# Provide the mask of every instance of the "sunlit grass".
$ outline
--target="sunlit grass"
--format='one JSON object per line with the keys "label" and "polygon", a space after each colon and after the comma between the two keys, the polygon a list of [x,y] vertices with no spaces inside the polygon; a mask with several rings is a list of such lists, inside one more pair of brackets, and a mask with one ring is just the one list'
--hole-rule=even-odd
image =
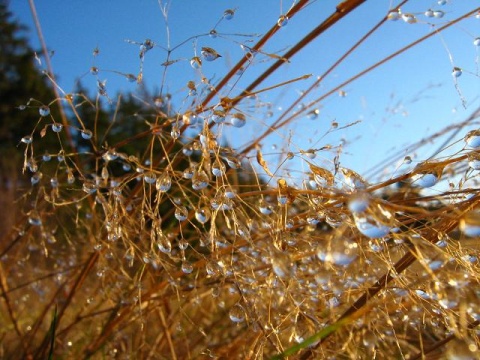
{"label": "sunlit grass", "polygon": [[[156,96],[137,96],[135,114],[124,114],[122,105],[126,100],[112,96],[98,74],[102,69],[90,68],[97,85],[97,98],[89,99],[88,94],[66,94],[48,74],[59,96],[47,105],[31,99],[21,108],[39,117],[37,123],[19,141],[25,155],[24,171],[32,178],[17,202],[24,215],[2,239],[0,273],[2,296],[1,354],[7,357],[60,358],[284,358],[436,358],[443,354],[452,359],[478,357],[478,325],[480,321],[478,243],[480,232],[478,182],[480,135],[476,129],[480,112],[473,108],[471,117],[438,132],[390,156],[367,178],[342,165],[343,146],[319,143],[309,149],[292,129],[287,136],[281,130],[305,119],[318,120],[320,102],[333,96],[346,96],[345,87],[370,72],[382,71],[380,66],[456,24],[478,16],[478,8],[448,19],[432,31],[321,94],[314,90],[369,37],[381,30],[382,24],[397,19],[408,25],[427,13],[402,13],[399,4],[316,80],[307,74],[262,87],[263,81],[309,44],[364,2],[341,1],[330,17],[285,52],[275,55],[263,50],[298,13],[308,10],[307,1],[298,1],[260,38],[244,46],[245,53],[219,81],[211,82],[202,72],[202,63],[219,61],[223,55],[205,46],[188,60],[201,81],[187,84],[179,104],[163,90]],[[262,99],[272,92],[301,83],[310,85],[292,103],[273,113]],[[134,75],[115,72],[142,85],[143,65],[157,44],[149,39],[129,42],[139,46],[139,73]],[[235,77],[259,66],[258,56],[271,65],[245,88],[237,88]],[[433,158],[412,160],[409,154],[431,142],[440,145]],[[101,102],[113,103],[117,111],[107,124],[100,122]],[[353,132],[358,121],[341,124],[333,120],[322,136],[347,129]],[[176,46],[167,49],[162,72],[174,71]],[[46,154],[35,151],[46,137],[57,137],[58,145]],[[238,130],[253,121],[263,130],[239,140]],[[262,144],[275,135],[287,144],[266,151]],[[220,21],[233,20],[236,10],[226,8]],[[56,119],[50,113],[58,105],[64,117]],[[235,145],[226,142],[224,136],[233,138]],[[164,16],[168,19],[168,6],[163,6]],[[461,87],[455,82],[462,103]]]}

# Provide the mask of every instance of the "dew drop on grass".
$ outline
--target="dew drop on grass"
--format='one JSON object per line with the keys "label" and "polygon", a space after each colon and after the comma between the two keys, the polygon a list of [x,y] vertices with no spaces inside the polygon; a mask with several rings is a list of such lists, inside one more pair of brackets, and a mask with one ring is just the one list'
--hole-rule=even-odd
{"label": "dew drop on grass", "polygon": [[33,140],[32,136],[24,136],[21,140],[21,142],[27,144],[31,144]]}
{"label": "dew drop on grass", "polygon": [[193,272],[193,268],[194,269],[192,264],[186,261],[183,261],[181,267],[182,272],[186,274],[189,274]]}
{"label": "dew drop on grass", "polygon": [[348,205],[349,210],[353,213],[360,213],[365,211],[368,207],[370,201],[368,195],[364,193],[354,194],[349,200]]}
{"label": "dew drop on grass", "polygon": [[155,183],[156,179],[156,177],[155,173],[151,172],[146,172],[145,174],[144,172],[143,178],[146,184],[151,184]]}
{"label": "dew drop on grass", "polygon": [[213,30],[210,30],[209,35],[211,38],[216,38],[218,35],[217,31],[215,29],[211,29]]}
{"label": "dew drop on grass", "polygon": [[225,158],[225,159],[229,167],[233,169],[237,169],[241,168],[241,164],[240,160],[234,157],[230,156],[228,157]]}
{"label": "dew drop on grass", "polygon": [[443,11],[439,10],[435,10],[433,13],[433,16],[436,18],[443,18],[445,14]]}
{"label": "dew drop on grass", "polygon": [[472,148],[480,148],[480,130],[473,130],[468,132],[464,139],[466,143],[466,145]]}
{"label": "dew drop on grass", "polygon": [[404,164],[411,164],[412,162],[412,158],[409,156],[405,156],[404,160],[403,161]]}
{"label": "dew drop on grass", "polygon": [[364,235],[370,238],[379,238],[384,237],[390,232],[391,228],[390,224],[392,219],[391,213],[389,212],[380,205],[376,205],[364,212],[358,213],[353,213],[355,224],[358,230]]}
{"label": "dew drop on grass", "polygon": [[31,178],[31,184],[34,185],[40,182],[43,176],[44,175],[40,172],[36,172],[38,173],[33,174]]}
{"label": "dew drop on grass", "polygon": [[187,220],[188,216],[188,211],[186,207],[184,206],[180,206],[178,207],[177,207],[174,214],[175,218],[179,221],[183,221]]}
{"label": "dew drop on grass", "polygon": [[476,37],[478,38],[475,38],[473,42],[474,46],[480,46],[480,37]]}
{"label": "dew drop on grass", "polygon": [[241,128],[241,127],[245,126],[246,122],[246,118],[244,114],[240,113],[236,113],[232,114],[230,121],[233,126],[237,128]]}
{"label": "dew drop on grass", "polygon": [[52,188],[57,188],[59,184],[58,179],[56,177],[52,177],[54,178],[51,178],[50,183]]}
{"label": "dew drop on grass", "polygon": [[213,122],[219,124],[224,122],[225,120],[225,114],[223,111],[219,110],[215,110],[212,115],[211,118]]}
{"label": "dew drop on grass", "polygon": [[258,204],[259,210],[263,215],[270,215],[273,211],[272,206],[267,203],[264,199],[261,199]]}
{"label": "dew drop on grass", "polygon": [[53,124],[52,125],[52,130],[53,132],[58,133],[62,131],[63,127],[63,125],[59,123],[55,123]]}
{"label": "dew drop on grass", "polygon": [[197,69],[201,68],[202,64],[202,61],[200,57],[195,56],[190,60],[190,64],[192,68]]}
{"label": "dew drop on grass", "polygon": [[207,187],[209,183],[209,179],[205,171],[201,170],[199,171],[194,173],[194,175],[192,178],[192,188],[195,190],[201,190]]}
{"label": "dew drop on grass", "polygon": [[278,19],[277,21],[277,25],[280,27],[285,27],[288,23],[289,19],[286,15],[281,15]]}
{"label": "dew drop on grass", "polygon": [[93,135],[92,131],[91,131],[87,129],[83,129],[82,131],[81,129],[81,137],[86,140],[87,140],[91,139]]}
{"label": "dew drop on grass", "polygon": [[308,113],[307,114],[308,119],[313,120],[317,119],[320,113],[320,110],[319,109],[315,109],[313,110]]}
{"label": "dew drop on grass", "polygon": [[46,151],[42,157],[42,160],[45,162],[49,162],[51,159],[51,155],[47,152]]}
{"label": "dew drop on grass", "polygon": [[37,211],[31,211],[29,215],[28,221],[30,225],[36,226],[40,226],[42,225],[42,221]]}
{"label": "dew drop on grass", "polygon": [[96,76],[97,74],[98,76],[99,71],[98,67],[93,66],[90,68],[90,72],[91,74]]}
{"label": "dew drop on grass", "polygon": [[392,21],[396,21],[400,19],[400,13],[396,10],[392,11],[390,11],[387,16],[387,19]]}
{"label": "dew drop on grass", "polygon": [[159,177],[156,181],[156,189],[160,192],[166,192],[170,190],[172,183],[170,175],[168,173],[164,173],[163,175]]}
{"label": "dew drop on grass", "polygon": [[217,51],[212,48],[208,47],[202,47],[201,53],[203,57],[206,61],[213,61],[220,57],[221,57],[221,55],[217,53]]}
{"label": "dew drop on grass", "polygon": [[205,224],[210,218],[210,211],[208,208],[204,207],[195,211],[195,217],[197,221],[203,224]]}
{"label": "dew drop on grass", "polygon": [[458,67],[454,67],[452,71],[452,76],[455,78],[457,78],[461,76],[462,74],[462,69]]}
{"label": "dew drop on grass", "polygon": [[424,15],[429,18],[433,17],[434,15],[434,11],[431,9],[429,9],[425,11]]}
{"label": "dew drop on grass", "polygon": [[407,23],[410,24],[416,23],[417,21],[415,15],[409,13],[405,13],[401,15],[402,20]]}
{"label": "dew drop on grass", "polygon": [[468,164],[471,169],[476,170],[480,170],[480,154],[479,154],[475,152],[468,155]]}
{"label": "dew drop on grass", "polygon": [[424,188],[432,187],[433,186],[437,183],[439,178],[435,172],[428,172],[426,173],[422,173],[416,174],[411,177],[412,184],[419,187]]}
{"label": "dew drop on grass", "polygon": [[226,9],[228,10],[225,10],[223,15],[224,19],[229,20],[233,19],[235,11],[236,10],[230,9]]}
{"label": "dew drop on grass", "polygon": [[239,304],[236,304],[231,308],[229,312],[229,316],[231,321],[236,323],[240,323],[244,321],[245,321],[245,311],[243,307]]}
{"label": "dew drop on grass", "polygon": [[361,176],[352,170],[345,168],[341,168],[341,171],[344,177],[345,184],[352,190],[361,190],[366,188],[368,184],[367,183]]}
{"label": "dew drop on grass", "polygon": [[476,211],[470,211],[460,220],[459,227],[462,232],[467,236],[470,237],[476,237],[480,236],[480,212]]}
{"label": "dew drop on grass", "polygon": [[437,1],[438,5],[442,6],[446,4],[447,2],[447,0],[439,0]]}
{"label": "dew drop on grass", "polygon": [[217,159],[212,165],[212,174],[216,177],[220,177],[224,175],[226,170],[225,167],[224,163],[220,160]]}
{"label": "dew drop on grass", "polygon": [[50,109],[47,105],[43,105],[39,107],[39,112],[40,116],[45,117],[49,115],[50,115]]}

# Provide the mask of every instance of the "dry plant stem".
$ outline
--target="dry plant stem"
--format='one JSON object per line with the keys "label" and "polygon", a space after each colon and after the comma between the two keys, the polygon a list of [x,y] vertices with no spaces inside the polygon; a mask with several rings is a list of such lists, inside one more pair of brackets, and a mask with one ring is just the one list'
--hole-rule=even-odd
{"label": "dry plant stem", "polygon": [[[40,22],[36,9],[34,0],[29,0],[29,4],[37,33],[38,37],[40,41],[43,53],[47,66],[47,70],[50,77],[55,81],[55,77],[48,52],[45,40],[44,39],[42,30]],[[75,150],[75,145],[69,129],[67,117],[66,116],[61,101],[56,101],[62,121],[66,134],[68,142],[71,148]],[[57,99],[61,99],[57,86],[52,86],[54,92]]]}
{"label": "dry plant stem", "polygon": [[[388,271],[378,279],[374,285],[372,286],[343,313],[335,323],[355,315],[359,311],[367,305],[369,301],[388,285],[394,279],[417,260],[417,258],[413,252],[408,252],[399,260],[395,264],[392,269]],[[451,220],[440,229],[431,229],[421,237],[432,244],[439,239],[435,236],[438,232],[447,233],[455,229],[458,225],[458,220]],[[480,198],[478,195],[460,205],[457,206],[457,214],[463,214],[477,207],[480,203]],[[332,334],[330,333],[325,337],[314,347],[305,352],[301,357],[302,360],[311,359],[314,355],[314,350],[321,346],[321,344]]]}
{"label": "dry plant stem", "polygon": [[[362,71],[343,82],[321,96],[315,100],[309,103],[302,111],[305,111],[313,106],[317,104],[329,96],[335,93],[343,88],[347,85],[356,80],[399,55],[429,38],[435,35],[458,22],[476,13],[480,10],[480,7],[474,10],[463,15],[456,19],[449,22],[435,31],[428,34],[411,43],[388,56]],[[298,116],[297,112],[290,117],[279,123],[275,127],[275,129],[281,128],[293,120]],[[246,151],[242,151],[243,154]]]}
{"label": "dry plant stem", "polygon": [[[427,348],[423,349],[423,351],[418,353],[413,356],[408,359],[410,360],[416,360],[422,358],[423,358],[430,353],[438,349],[452,340],[455,339],[455,334],[452,334],[439,341]],[[480,320],[476,320],[468,325],[468,329],[472,330],[473,329],[480,325]]]}
{"label": "dry plant stem", "polygon": [[[204,109],[212,99],[228,82],[237,72],[248,60],[248,57],[245,55],[231,70],[227,75],[222,78],[222,79],[212,92],[207,95],[200,106],[200,110]],[[260,50],[263,46],[281,27],[276,24],[251,48],[254,50]],[[294,5],[286,15],[291,18],[307,4],[309,0],[301,0]]]}
{"label": "dry plant stem", "polygon": [[[240,152],[245,154],[252,150],[262,140],[271,133],[272,129],[277,129],[286,124],[286,122],[282,122],[285,116],[298,106],[304,98],[316,88],[317,88],[321,81],[322,81],[351,54],[366,40],[388,20],[386,16],[369,31],[355,44],[346,52],[329,68],[304,92],[286,109],[284,110],[282,115],[271,125],[269,129],[259,136]],[[405,0],[393,9],[397,9],[410,0]],[[297,114],[295,116],[289,117],[288,122],[289,122],[295,118]]]}
{"label": "dry plant stem", "polygon": [[[61,309],[58,313],[57,318],[57,328],[58,328],[62,317],[72,301],[74,296],[83,283],[98,259],[99,255],[99,252],[95,252],[90,255],[88,260],[72,286],[72,287]],[[49,343],[49,335],[48,332],[37,352],[36,357],[37,358],[47,350]]]}
{"label": "dry plant stem", "polygon": [[2,293],[2,297],[4,298],[5,305],[7,308],[8,315],[13,325],[19,339],[21,339],[21,344],[25,350],[27,347],[24,341],[24,337],[18,325],[18,323],[8,295],[8,286],[7,279],[4,273],[3,267],[0,262],[0,285]]}
{"label": "dry plant stem", "polygon": [[[312,41],[342,18],[367,0],[348,0],[340,3],[337,7],[335,12],[297,43],[284,55],[281,57],[288,60]],[[261,83],[281,66],[286,62],[282,60],[277,60],[271,67],[264,72],[243,91],[239,98],[246,96]]]}

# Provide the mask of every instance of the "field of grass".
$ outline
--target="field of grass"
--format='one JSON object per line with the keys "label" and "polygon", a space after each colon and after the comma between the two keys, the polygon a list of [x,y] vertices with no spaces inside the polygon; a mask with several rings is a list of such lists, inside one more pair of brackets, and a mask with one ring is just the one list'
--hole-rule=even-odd
{"label": "field of grass", "polygon": [[[363,0],[343,0],[320,25],[283,52],[269,54],[266,49],[298,15],[309,10],[309,0],[298,0],[261,36],[243,44],[244,56],[233,61],[229,71],[213,80],[202,75],[202,65],[223,61],[214,48],[204,47],[187,60],[198,76],[182,91],[183,102],[177,103],[164,93],[114,97],[99,79],[96,96],[63,93],[46,61],[46,73],[58,96],[47,105],[32,99],[20,108],[37,120],[19,141],[18,152],[24,152],[24,176],[0,194],[3,212],[0,248],[0,359],[374,359],[479,359],[480,288],[479,257],[480,219],[478,181],[480,166],[480,109],[469,107],[471,116],[442,129],[433,129],[429,136],[386,156],[369,178],[341,165],[349,144],[318,143],[312,148],[291,125],[323,118],[319,104],[333,97],[348,97],[345,88],[367,74],[383,71],[380,67],[454,26],[480,18],[480,9],[472,3],[470,11],[450,17],[441,14],[442,0],[419,13],[402,12],[410,1],[394,4],[370,32],[363,34],[318,78],[303,75],[263,87],[263,80],[279,72],[287,62],[330,29],[339,26],[362,6]],[[409,26],[437,17],[444,18],[431,32],[329,89],[321,86],[362,44],[393,20]],[[306,89],[274,113],[265,100],[274,91],[289,89],[292,84]],[[155,44],[147,39],[139,44],[139,74],[126,74],[140,85],[144,82],[142,68]],[[325,132],[355,131],[356,122],[331,122]],[[465,74],[454,66],[452,84],[461,103],[470,106],[455,79]],[[244,88],[237,85],[237,76],[261,69]],[[285,144],[272,150],[263,145],[281,132]],[[413,153],[428,146],[436,150],[430,158],[414,158]],[[111,102],[115,110],[106,123],[102,118],[102,105]],[[161,71],[175,67],[175,54],[169,51]],[[261,124],[247,136],[237,135],[254,120]],[[221,9],[222,22],[235,16],[234,9]],[[94,77],[102,70],[92,66],[90,75]],[[38,151],[48,140],[48,153]],[[480,46],[479,38],[472,37],[473,46]]]}

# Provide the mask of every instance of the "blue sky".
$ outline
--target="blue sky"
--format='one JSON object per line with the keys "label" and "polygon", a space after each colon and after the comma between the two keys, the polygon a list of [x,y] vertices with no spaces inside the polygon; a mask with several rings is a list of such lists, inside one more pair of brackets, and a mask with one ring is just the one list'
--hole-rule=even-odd
{"label": "blue sky", "polygon": [[[115,72],[138,74],[140,63],[138,45],[127,43],[126,39],[141,42],[148,38],[158,45],[146,53],[144,64],[144,84],[154,92],[162,88],[173,96],[173,106],[178,112],[186,109],[187,81],[193,81],[200,86],[202,76],[190,66],[189,60],[205,46],[213,48],[223,56],[212,62],[204,62],[201,73],[215,84],[244,54],[239,44],[252,45],[292,6],[292,1],[254,0],[233,1],[194,0],[174,0],[169,3],[168,30],[158,1],[150,0],[85,1],[80,2],[51,0],[35,2],[47,45],[55,52],[52,62],[59,84],[67,93],[73,91],[80,77],[83,85],[95,91],[96,79],[88,73],[91,66],[100,68],[99,80],[107,80],[107,89],[113,99],[116,92],[135,91],[137,86]],[[319,148],[327,144],[337,145],[342,141],[348,142],[340,161],[343,165],[362,173],[395,150],[406,149],[405,154],[421,160],[429,156],[429,152],[410,153],[406,145],[465,118],[480,105],[479,57],[480,47],[473,45],[474,39],[480,36],[480,18],[470,17],[383,65],[342,89],[348,96],[342,97],[335,93],[320,103],[320,114],[314,121],[302,116],[289,127],[270,137],[264,144],[264,152],[274,151],[273,146],[295,152],[313,147]],[[251,101],[242,106],[249,116],[248,126],[240,129],[226,129],[221,133],[237,147],[262,131],[330,66],[356,41],[386,15],[395,3],[388,1],[368,1],[304,49],[261,85],[259,89],[312,73],[312,78],[261,94],[260,102],[271,104],[272,118],[266,118],[267,108]],[[304,100],[305,105],[357,73],[414,40],[431,32],[440,26],[474,8],[474,1],[451,0],[442,6],[436,1],[417,0],[408,2],[401,12],[415,14],[418,23],[408,24],[403,21],[388,21],[310,94]],[[263,51],[280,55],[334,11],[338,1],[326,0],[313,2],[296,16],[265,45]],[[255,77],[272,64],[272,58],[258,54],[253,63],[241,77],[233,79],[228,85],[230,97],[238,95]],[[39,47],[27,0],[11,1],[10,8],[19,20],[29,26],[32,46]],[[213,38],[206,35],[222,17],[226,9],[235,9],[234,19],[221,21],[215,29],[221,36]],[[171,59],[181,60],[165,69],[161,64],[166,60],[167,32],[170,36]],[[326,135],[333,121],[341,127],[358,120],[362,123]],[[333,154],[325,154],[314,159],[319,165],[328,167],[332,163]],[[427,18],[424,14],[427,9],[442,10],[445,14],[443,18]],[[457,87],[451,73],[454,66],[462,68],[464,73],[457,80]],[[92,54],[96,46],[101,51],[95,59]],[[295,168],[301,168],[303,162],[298,158]],[[466,110],[462,105],[462,96],[466,103]]]}

